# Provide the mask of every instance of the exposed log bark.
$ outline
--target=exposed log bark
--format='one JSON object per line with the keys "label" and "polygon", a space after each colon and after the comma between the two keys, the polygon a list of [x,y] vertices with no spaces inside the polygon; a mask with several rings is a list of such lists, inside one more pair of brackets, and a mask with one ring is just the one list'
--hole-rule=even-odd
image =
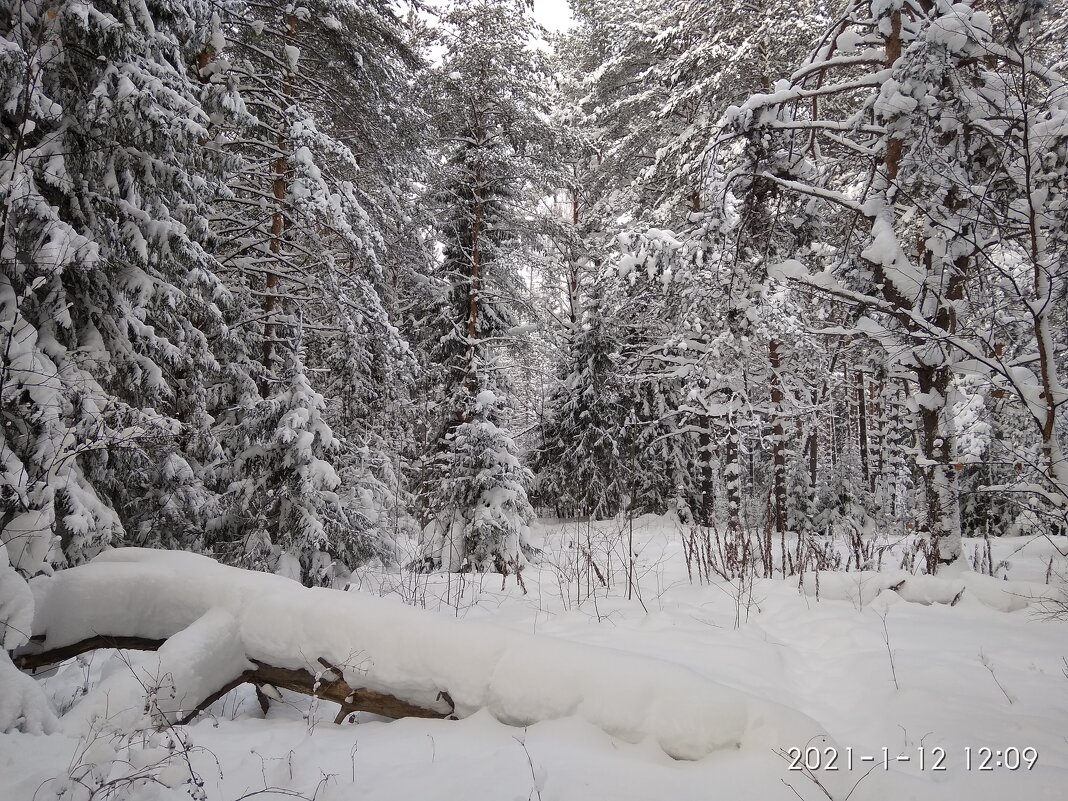
{"label": "exposed log bark", "polygon": [[[190,723],[213,703],[223,697],[228,693],[245,682],[244,673],[242,675],[228,682],[204,699],[191,711],[178,717],[174,722],[178,725],[186,725]],[[263,709],[265,715],[267,710]]]}
{"label": "exposed log bark", "polygon": [[353,688],[340,677],[331,678],[326,670],[317,681],[315,675],[304,669],[292,669],[275,667],[252,659],[257,668],[244,674],[244,681],[259,685],[266,684],[332,701],[341,705],[343,713],[337,723],[351,712],[364,711],[390,718],[414,717],[423,718],[446,718],[452,714],[453,708],[439,710],[418,706],[389,694],[362,688]]}
{"label": "exposed log bark", "polygon": [[[233,678],[198,704],[196,708],[178,720],[182,724],[188,723],[214,702],[241,684],[250,683],[259,687],[268,685],[331,701],[340,705],[341,709],[335,720],[339,724],[353,712],[363,711],[389,718],[415,717],[440,719],[451,717],[455,708],[447,692],[443,691],[439,696],[448,709],[434,709],[417,705],[387,693],[351,686],[344,680],[342,671],[323,659],[319,660],[325,669],[318,677],[308,670],[277,667],[254,659],[249,660],[257,667]],[[166,641],[134,637],[117,637],[98,635],[64,647],[16,655],[12,662],[22,670],[31,670],[54,664],[100,648],[114,648],[134,650],[156,650]]]}
{"label": "exposed log bark", "polygon": [[[34,670],[56,664],[96,649],[157,650],[166,640],[135,637],[116,637],[104,635],[98,635],[63,647],[45,650],[16,653],[12,660],[15,666],[22,670]],[[38,637],[31,641],[37,646],[40,642]]]}

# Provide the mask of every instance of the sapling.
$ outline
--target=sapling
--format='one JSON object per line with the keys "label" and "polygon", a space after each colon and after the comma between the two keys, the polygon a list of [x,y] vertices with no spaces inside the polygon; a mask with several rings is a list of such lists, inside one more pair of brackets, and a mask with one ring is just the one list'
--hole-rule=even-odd
{"label": "sapling", "polygon": [[884,642],[886,646],[892,675],[896,690],[901,690],[896,671],[896,666],[894,656],[894,652],[891,647],[887,624],[888,608],[883,610],[881,616]]}

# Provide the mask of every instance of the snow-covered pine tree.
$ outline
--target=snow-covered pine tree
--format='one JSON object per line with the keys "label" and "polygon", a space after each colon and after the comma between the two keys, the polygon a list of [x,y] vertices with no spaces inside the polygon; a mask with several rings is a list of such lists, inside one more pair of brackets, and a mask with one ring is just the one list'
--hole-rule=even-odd
{"label": "snow-covered pine tree", "polygon": [[700,211],[711,200],[704,196],[709,172],[708,151],[727,106],[756,91],[766,90],[774,78],[792,69],[807,51],[813,25],[822,12],[821,4],[808,0],[797,2],[739,0],[711,3],[701,0],[682,0],[661,4],[629,1],[625,13],[599,24],[608,26],[618,40],[601,69],[590,77],[600,104],[593,117],[612,137],[606,145],[606,159],[620,159],[630,164],[628,172],[634,172],[635,216],[649,224],[677,227],[690,211]]}
{"label": "snow-covered pine tree", "polygon": [[444,53],[433,84],[444,160],[437,183],[440,235],[444,249],[441,271],[447,293],[439,307],[437,342],[430,355],[434,366],[436,429],[431,441],[435,454],[427,479],[428,504],[433,517],[426,542],[428,563],[448,569],[518,569],[523,562],[524,531],[533,513],[526,495],[530,474],[518,461],[517,450],[505,422],[510,393],[499,360],[515,324],[524,286],[518,272],[523,265],[521,239],[529,229],[538,190],[547,191],[544,152],[551,135],[542,84],[547,78],[543,57],[528,45],[536,32],[528,3],[521,1],[456,0],[448,5],[441,19]]}
{"label": "snow-covered pine tree", "polygon": [[125,536],[136,542],[195,545],[195,531],[214,505],[214,493],[196,477],[202,464],[220,455],[212,430],[212,387],[228,372],[229,381],[241,383],[241,348],[224,323],[232,298],[220,282],[207,220],[228,160],[204,144],[212,139],[211,110],[224,107],[229,90],[224,84],[202,83],[192,69],[214,29],[210,3],[103,0],[89,3],[7,4],[0,27],[5,41],[0,70],[4,109],[0,163],[0,351],[4,355],[0,375],[2,535],[13,565],[26,576],[58,564],[81,562]]}
{"label": "snow-covered pine tree", "polygon": [[[312,396],[291,391],[292,374],[326,390],[335,402],[317,413],[321,425],[338,427],[322,440],[333,443],[320,457],[331,461],[344,486],[304,484],[304,492],[326,492],[320,502],[305,504],[308,515],[320,510],[336,517],[336,494],[347,504],[348,543],[331,542],[330,551],[339,559],[391,556],[381,529],[398,493],[389,449],[377,430],[402,384],[409,349],[385,310],[380,291],[385,282],[379,261],[385,212],[367,213],[376,205],[368,189],[382,195],[382,186],[398,174],[379,168],[373,183],[361,177],[361,159],[332,129],[351,116],[363,122],[347,131],[350,143],[371,149],[370,136],[387,136],[405,116],[385,109],[379,93],[406,85],[402,64],[415,64],[402,40],[400,21],[386,2],[357,5],[329,1],[302,5],[236,2],[225,7],[234,36],[205,72],[223,71],[238,86],[247,112],[228,133],[230,150],[243,160],[214,224],[224,238],[228,279],[249,305],[242,331],[250,348],[259,355],[258,392],[235,396],[227,421],[242,449],[256,436],[278,439],[263,428],[264,420],[278,420],[276,392],[296,403]],[[280,518],[261,527],[243,525],[242,493],[231,493],[232,504],[214,535],[236,559],[264,533],[281,533]],[[278,470],[258,460],[238,460],[225,479],[233,486],[261,485]],[[303,579],[319,581],[319,571],[304,557]],[[297,549],[305,554],[321,546],[317,535]],[[333,516],[320,521],[323,530],[336,529]],[[283,506],[267,504],[260,510],[280,514]],[[268,471],[260,476],[241,472],[261,468]]]}

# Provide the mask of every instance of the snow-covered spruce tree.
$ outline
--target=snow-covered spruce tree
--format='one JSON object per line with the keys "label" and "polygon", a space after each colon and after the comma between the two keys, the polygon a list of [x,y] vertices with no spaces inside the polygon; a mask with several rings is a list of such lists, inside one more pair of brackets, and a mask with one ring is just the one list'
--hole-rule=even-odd
{"label": "snow-covered spruce tree", "polygon": [[1010,531],[1022,501],[1027,501],[1024,496],[984,491],[986,487],[1010,485],[1015,480],[1012,454],[1026,450],[1029,430],[1016,404],[1006,403],[1002,392],[990,388],[988,382],[978,377],[963,377],[957,384],[957,404],[954,411],[958,435],[958,463],[962,465],[960,474],[962,533],[966,536],[999,535]]}
{"label": "snow-covered spruce tree", "polygon": [[[212,430],[212,388],[225,374],[221,364],[240,365],[241,348],[224,323],[231,297],[219,279],[207,218],[227,161],[211,148],[211,110],[224,107],[228,86],[200,81],[193,69],[213,29],[209,3],[117,2],[8,3],[0,23],[5,46],[0,59],[0,85],[4,94],[0,167],[0,354],[2,537],[15,568],[28,576],[57,564],[82,562],[110,543],[124,540],[190,546],[215,503],[214,492],[197,478],[201,466],[221,454]],[[234,366],[229,379],[240,381],[240,369]]]}
{"label": "snow-covered spruce tree", "polygon": [[543,154],[550,136],[542,85],[546,78],[542,57],[528,45],[535,30],[527,3],[458,0],[448,5],[440,21],[445,51],[433,82],[433,102],[438,109],[444,159],[437,185],[439,233],[444,249],[441,271],[447,293],[439,307],[439,334],[430,358],[436,369],[432,384],[437,387],[433,469],[427,475],[428,504],[433,515],[426,541],[428,563],[448,569],[517,569],[523,564],[523,536],[532,511],[525,491],[531,475],[518,461],[516,446],[504,424],[509,392],[498,360],[518,319],[517,310],[523,287],[518,272],[522,262],[521,238],[528,227],[538,186],[545,185]]}
{"label": "snow-covered spruce tree", "polygon": [[535,466],[541,502],[560,516],[610,517],[621,510],[631,465],[626,440],[627,409],[617,365],[619,349],[612,318],[604,313],[601,304],[603,289],[595,286],[591,290],[567,343],[560,376],[549,398],[547,418],[543,425]]}
{"label": "snow-covered spruce tree", "polygon": [[624,507],[631,457],[625,441],[628,406],[619,366],[621,326],[609,303],[615,287],[602,268],[612,215],[595,188],[600,167],[599,138],[583,108],[586,77],[604,60],[603,42],[598,44],[595,27],[588,19],[578,29],[557,41],[557,58],[562,69],[554,125],[561,136],[560,159],[563,164],[563,186],[554,196],[555,225],[551,231],[552,254],[538,277],[543,286],[545,328],[555,356],[554,373],[539,428],[539,442],[535,458],[538,502],[559,515],[604,517],[614,515]]}
{"label": "snow-covered spruce tree", "polygon": [[627,467],[626,499],[628,510],[634,513],[664,514],[673,508],[684,522],[692,520],[702,497],[699,481],[701,476],[692,469],[698,463],[698,439],[680,410],[684,406],[685,382],[662,357],[660,338],[650,336],[644,331],[631,331],[621,351],[618,366],[628,378],[622,385],[627,413],[623,446]]}
{"label": "snow-covered spruce tree", "polygon": [[[656,355],[663,305],[639,282],[601,279],[598,273],[608,261],[619,222],[642,209],[636,179],[656,143],[651,136],[635,133],[658,127],[645,104],[629,102],[650,97],[638,88],[646,78],[655,9],[622,0],[592,0],[575,4],[577,25],[560,44],[569,69],[564,85],[577,146],[568,163],[574,242],[567,292],[568,340],[557,372],[566,379],[556,386],[550,403],[552,418],[540,464],[566,481],[568,468],[581,451],[574,448],[580,412],[602,429],[583,432],[581,448],[612,456],[584,469],[602,488],[594,490],[602,514],[617,509],[663,512],[671,505],[690,510],[695,501],[689,464],[694,444],[688,435],[677,436],[675,410],[681,384],[665,374]],[[613,340],[611,361],[606,354],[594,359],[582,348],[591,336],[602,339],[609,331]],[[569,462],[553,467],[551,453],[570,454]],[[597,286],[597,299],[582,298],[584,288]],[[606,399],[594,396],[600,385],[612,388]]]}
{"label": "snow-covered spruce tree", "polygon": [[690,367],[687,357],[680,358],[676,333],[683,304],[678,295],[681,285],[673,282],[670,265],[683,244],[666,231],[653,230],[640,235],[621,234],[618,240],[627,255],[612,254],[613,298],[609,313],[618,336],[618,354],[615,364],[625,417],[625,428],[619,448],[625,455],[627,508],[637,512],[662,513],[674,507],[685,521],[690,519],[703,507],[703,497],[711,497],[700,488],[706,477],[705,470],[696,470],[699,440],[686,407],[686,380]]}
{"label": "snow-covered spruce tree", "polygon": [[473,569],[481,571],[516,572],[524,564],[525,534],[534,514],[526,494],[531,474],[520,462],[518,452],[509,432],[498,424],[498,396],[491,390],[482,390],[474,399],[463,420],[446,435],[448,448],[435,465],[439,482],[432,500],[444,510],[430,526],[427,550],[434,564],[451,571]]}
{"label": "snow-covered spruce tree", "polygon": [[[222,69],[239,88],[246,112],[228,133],[230,150],[242,158],[242,170],[232,181],[214,223],[225,240],[226,275],[250,308],[241,333],[259,358],[258,391],[236,396],[226,421],[241,449],[267,434],[262,421],[278,419],[276,392],[293,399],[289,385],[295,372],[317,382],[338,401],[321,411],[320,424],[334,427],[322,440],[336,443],[323,453],[344,483],[339,487],[306,483],[304,491],[325,491],[323,502],[306,504],[308,512],[333,510],[338,495],[346,505],[349,543],[330,542],[330,552],[340,559],[392,556],[382,534],[386,511],[393,506],[397,490],[388,447],[377,431],[405,369],[407,346],[390,320],[379,291],[385,281],[379,263],[383,214],[369,214],[365,207],[375,205],[360,185],[360,159],[331,129],[334,122],[363,111],[364,123],[349,134],[351,142],[370,147],[365,138],[392,126],[376,92],[388,88],[366,80],[370,73],[396,88],[405,84],[400,64],[407,55],[399,33],[400,22],[385,2],[360,6],[331,2],[294,6],[283,3],[237,4],[225,6],[233,37],[206,72]],[[262,527],[246,526],[241,493],[230,493],[231,509],[220,519],[213,536],[235,560],[252,559],[262,535],[281,533],[280,519]],[[239,460],[225,477],[232,486],[258,485],[277,472],[273,466],[254,460]],[[305,581],[321,581],[322,573],[305,557],[302,562]],[[321,546],[315,538],[297,549],[305,554]],[[269,514],[282,513],[281,505],[266,505]],[[269,472],[259,476],[242,472],[263,468]]]}
{"label": "snow-covered spruce tree", "polygon": [[[407,343],[421,342],[426,321],[422,317],[433,262],[432,207],[426,198],[433,140],[425,135],[431,118],[422,103],[398,102],[398,98],[415,97],[428,68],[422,52],[429,40],[411,8],[408,19],[400,19],[391,0],[338,4],[341,41],[327,49],[317,37],[313,59],[329,61],[314,73],[330,87],[321,112],[326,128],[351,151],[359,170],[351,179],[367,219],[360,224],[375,245],[374,259],[350,259],[341,270],[353,269],[368,280],[353,297],[357,305],[341,310],[344,346],[336,346],[337,335],[322,336],[312,365],[329,369],[321,389],[331,399],[329,421],[347,445],[338,462],[344,484],[363,499],[356,506],[379,527],[418,533],[411,513],[416,512],[408,478],[410,460],[416,453],[413,434],[422,419],[413,391],[426,350],[411,348]],[[389,318],[376,318],[368,312],[381,305]],[[379,299],[359,297],[373,288]]]}
{"label": "snow-covered spruce tree", "polygon": [[243,531],[246,558],[251,566],[283,573],[310,585],[326,585],[349,577],[346,568],[388,551],[388,544],[353,536],[353,531],[366,531],[339,493],[342,483],[332,463],[342,446],[324,419],[326,399],[311,386],[299,348],[288,352],[280,376],[282,385],[247,411],[247,419],[240,428],[243,445],[236,455],[235,478],[228,491],[232,499],[231,513],[242,518],[232,523]]}
{"label": "snow-covered spruce tree", "polygon": [[222,452],[212,429],[213,388],[229,362],[232,379],[240,380],[241,347],[224,326],[231,298],[219,280],[207,224],[208,201],[228,167],[225,159],[203,146],[210,138],[210,111],[226,99],[226,86],[202,84],[190,70],[212,28],[209,3],[135,2],[9,3],[0,16],[0,83],[4,112],[0,121],[0,668],[5,694],[0,730],[45,731],[53,718],[37,684],[14,669],[6,652],[28,641],[34,603],[24,578],[60,565],[82,562],[110,544],[126,542],[195,547],[217,496],[197,475]]}
{"label": "snow-covered spruce tree", "polygon": [[914,456],[915,452],[912,419],[907,406],[909,387],[907,379],[901,375],[888,375],[883,371],[879,396],[884,420],[881,426],[883,431],[879,459],[880,464],[877,497],[886,520],[896,527],[907,528],[915,524],[917,517],[915,507],[918,479]]}

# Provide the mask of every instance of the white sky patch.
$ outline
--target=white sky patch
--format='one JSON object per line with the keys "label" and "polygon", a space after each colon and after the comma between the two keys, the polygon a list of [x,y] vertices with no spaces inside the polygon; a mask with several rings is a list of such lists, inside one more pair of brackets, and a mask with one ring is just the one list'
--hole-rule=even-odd
{"label": "white sky patch", "polygon": [[564,31],[573,26],[574,22],[568,0],[534,0],[534,16],[539,22],[551,31]]}

